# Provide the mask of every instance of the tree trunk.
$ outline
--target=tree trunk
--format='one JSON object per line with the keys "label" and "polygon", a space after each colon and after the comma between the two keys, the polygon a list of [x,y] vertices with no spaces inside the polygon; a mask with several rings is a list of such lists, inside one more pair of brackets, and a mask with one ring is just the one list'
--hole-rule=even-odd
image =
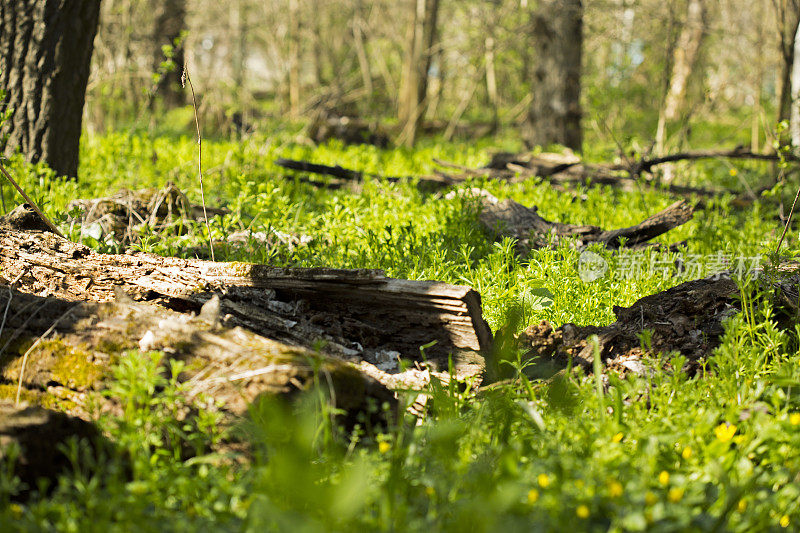
{"label": "tree trunk", "polygon": [[790,116],[790,132],[793,146],[796,152],[800,149],[800,24],[798,24],[794,40],[794,51],[791,80],[792,100]]}
{"label": "tree trunk", "polygon": [[706,8],[703,0],[690,0],[688,5],[687,18],[674,51],[673,63],[671,77],[664,103],[659,116],[656,138],[657,152],[663,153],[666,136],[666,123],[677,119],[683,107],[689,79],[698,59],[700,49],[707,25]]}
{"label": "tree trunk", "polygon": [[776,3],[779,28],[781,66],[778,93],[778,112],[777,121],[790,120],[792,99],[792,70],[795,59],[795,37],[800,27],[800,0],[783,0]]}
{"label": "tree trunk", "polygon": [[531,32],[531,47],[536,54],[531,83],[533,98],[522,134],[528,147],[539,145],[560,144],[580,152],[582,146],[581,113],[580,97],[581,93],[582,33],[583,4],[581,0],[542,0],[532,15]]}
{"label": "tree trunk", "polygon": [[408,32],[407,47],[400,93],[398,115],[399,121],[403,128],[401,139],[405,145],[410,146],[414,144],[425,113],[428,85],[428,73],[430,69],[436,37],[439,0],[412,0],[413,14]]}
{"label": "tree trunk", "polygon": [[288,91],[290,115],[297,118],[300,114],[300,100],[301,96],[300,79],[300,45],[302,26],[300,15],[300,11],[299,0],[290,0],[288,13],[289,17],[289,54],[288,77]]}
{"label": "tree trunk", "polygon": [[0,110],[12,109],[11,118],[0,129],[0,140],[9,135],[5,141],[0,141],[0,147],[6,156],[20,150],[30,162],[44,161],[59,175],[77,178],[81,122],[94,39],[99,24],[100,0],[0,0],[0,83],[7,91],[6,99],[0,105]]}
{"label": "tree trunk", "polygon": [[[174,64],[174,68],[166,70],[159,79],[156,89],[156,94],[160,96],[165,106],[169,108],[180,106],[184,101],[184,92],[180,83],[180,79],[185,60],[184,53],[184,47],[180,40],[186,29],[186,0],[159,0],[154,2],[155,16],[152,42],[154,46],[153,66],[154,72],[162,71],[161,65],[169,58]],[[171,47],[171,55],[166,55],[162,49],[166,46]]]}

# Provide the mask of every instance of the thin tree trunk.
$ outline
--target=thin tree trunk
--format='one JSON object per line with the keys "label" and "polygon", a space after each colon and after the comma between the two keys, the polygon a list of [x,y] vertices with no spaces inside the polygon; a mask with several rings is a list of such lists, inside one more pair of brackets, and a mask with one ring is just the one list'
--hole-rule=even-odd
{"label": "thin tree trunk", "polygon": [[236,0],[231,3],[233,11],[231,15],[231,25],[233,26],[232,37],[234,84],[237,93],[240,97],[244,94],[245,78],[245,65],[247,53],[247,4],[242,0]]}
{"label": "thin tree trunk", "polygon": [[428,73],[430,69],[434,47],[436,40],[439,0],[411,0],[413,15],[409,28],[407,40],[407,49],[403,72],[399,103],[398,117],[403,129],[401,136],[403,143],[409,146],[413,145],[415,141],[424,116],[428,84]]}
{"label": "thin tree trunk", "polygon": [[159,71],[161,65],[166,59],[163,49],[164,46],[172,47],[172,54],[171,58],[175,65],[175,69],[169,72],[164,72],[157,84],[156,92],[166,107],[177,107],[184,103],[185,94],[180,83],[180,78],[185,60],[183,43],[179,42],[186,29],[186,0],[156,0],[154,4],[155,12],[155,21],[153,27],[153,71]]}
{"label": "thin tree trunk", "polygon": [[527,146],[561,144],[577,151],[582,149],[581,110],[580,98],[581,92],[582,48],[583,32],[583,6],[581,0],[541,0],[532,15],[531,34],[531,46],[536,55],[531,84],[533,98],[522,133]]}
{"label": "thin tree trunk", "polygon": [[0,0],[0,84],[8,93],[5,101],[0,103],[0,112],[11,108],[12,116],[0,129],[0,139],[7,138],[0,146],[5,156],[20,150],[30,162],[44,161],[59,175],[77,178],[82,115],[94,41],[99,21],[100,0]]}
{"label": "thin tree trunk", "polygon": [[367,102],[371,102],[374,90],[372,79],[372,74],[366,50],[366,37],[363,28],[363,19],[359,16],[352,22],[352,29],[354,46],[359,64],[363,85],[367,95]]}
{"label": "thin tree trunk", "polygon": [[793,146],[796,151],[800,150],[800,24],[798,24],[794,40],[794,53],[792,67],[791,83],[792,97],[790,117],[790,132]]}
{"label": "thin tree trunk", "polygon": [[778,11],[777,15],[778,19],[780,36],[780,48],[781,66],[778,93],[778,122],[790,120],[792,97],[792,70],[795,59],[795,37],[800,29],[800,0],[782,0],[776,4]]}
{"label": "thin tree trunk", "polygon": [[656,145],[658,153],[663,153],[666,139],[666,126],[668,122],[676,120],[684,106],[686,92],[689,80],[697,62],[701,45],[706,31],[707,21],[707,13],[704,0],[689,0],[686,22],[682,30],[674,51],[672,70],[670,81],[663,106],[660,112],[656,138]]}
{"label": "thin tree trunk", "polygon": [[289,59],[288,82],[290,113],[293,117],[298,117],[300,113],[300,101],[301,97],[300,78],[300,43],[302,27],[300,17],[300,13],[299,0],[289,0]]}
{"label": "thin tree trunk", "polygon": [[[487,36],[485,40],[485,63],[486,77],[487,95],[492,111],[493,129],[497,128],[499,120],[499,101],[496,77],[495,64],[495,41],[493,37]],[[495,29],[493,24],[492,29]]]}

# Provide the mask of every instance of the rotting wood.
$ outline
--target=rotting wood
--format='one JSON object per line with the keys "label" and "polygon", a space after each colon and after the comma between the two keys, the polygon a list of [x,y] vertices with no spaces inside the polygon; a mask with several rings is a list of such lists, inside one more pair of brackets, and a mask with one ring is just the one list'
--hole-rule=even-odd
{"label": "rotting wood", "polygon": [[563,239],[575,238],[575,245],[580,247],[592,243],[599,243],[613,249],[624,246],[631,248],[641,247],[651,240],[687,222],[692,218],[693,208],[685,201],[678,201],[634,226],[613,230],[604,230],[596,226],[581,226],[548,221],[540,216],[536,207],[527,207],[511,199],[501,201],[486,191],[479,189],[474,189],[461,194],[471,194],[479,198],[481,203],[480,222],[496,236],[508,236],[517,240],[517,248],[520,253],[527,253],[530,249],[556,245]]}
{"label": "rotting wood", "polygon": [[[369,411],[369,403],[396,405],[392,393],[379,382],[341,359],[269,339],[240,327],[227,327],[219,324],[219,298],[211,299],[197,316],[186,315],[149,302],[136,302],[118,290],[116,300],[101,303],[36,296],[4,288],[0,293],[0,309],[8,308],[3,350],[0,356],[0,391],[9,393],[21,382],[24,399],[85,417],[90,417],[89,407],[99,405],[112,410],[116,399],[103,399],[94,393],[105,388],[112,364],[126,357],[141,357],[140,353],[156,350],[164,352],[167,361],[182,361],[184,366],[179,378],[185,385],[188,401],[203,393],[212,401],[211,407],[233,415],[242,415],[251,402],[261,394],[288,394],[307,389],[318,379],[322,386],[329,389],[333,404],[350,415]],[[31,351],[23,373],[21,352]],[[29,350],[30,343],[41,338],[40,343]],[[42,337],[51,328],[53,334]]]}
{"label": "rotting wood", "polygon": [[220,296],[220,322],[227,327],[239,326],[270,339],[331,354],[355,362],[365,361],[383,366],[385,370],[396,371],[389,362],[400,358],[422,361],[420,346],[428,346],[424,352],[425,363],[433,370],[447,370],[449,356],[453,355],[457,370],[462,375],[479,375],[482,368],[482,357],[477,354],[490,348],[491,332],[482,317],[480,295],[470,288],[431,281],[389,279],[380,270],[345,270],[321,268],[295,269],[243,263],[223,263],[164,257],[141,253],[120,255],[98,254],[83,246],[42,231],[16,231],[0,224],[0,282],[7,284],[14,280],[21,291],[33,294],[49,295],[73,301],[107,302],[114,299],[116,290],[121,290],[137,301],[149,301],[176,311],[197,313],[215,294]]}
{"label": "rotting wood", "polygon": [[[647,357],[663,354],[679,353],[687,359],[684,370],[692,374],[700,370],[705,360],[721,342],[725,321],[741,311],[739,287],[727,272],[705,278],[686,282],[661,292],[642,298],[629,307],[614,307],[615,322],[607,326],[577,326],[569,323],[555,328],[546,320],[531,326],[518,337],[519,346],[528,352],[527,357],[538,357],[541,362],[555,363],[563,368],[573,363],[590,372],[593,366],[593,347],[588,338],[597,334],[601,358],[609,370],[644,375],[655,361]],[[759,279],[763,289],[771,284],[775,295],[771,303],[775,309],[779,325],[792,328],[800,316],[798,290],[800,286],[797,263],[782,264],[780,277],[767,281],[765,277]],[[649,347],[643,347],[642,332],[649,330]]]}

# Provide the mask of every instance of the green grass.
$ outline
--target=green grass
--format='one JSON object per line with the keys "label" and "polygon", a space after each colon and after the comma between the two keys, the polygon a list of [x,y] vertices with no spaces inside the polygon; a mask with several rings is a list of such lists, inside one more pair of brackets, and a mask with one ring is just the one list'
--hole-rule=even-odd
{"label": "green grass", "polygon": [[[12,530],[110,531],[119,530],[465,531],[598,530],[778,530],[799,528],[800,423],[798,331],[780,331],[769,311],[757,307],[753,313],[730,320],[722,347],[709,356],[702,378],[664,370],[654,361],[649,378],[610,378],[608,391],[598,393],[595,378],[576,373],[530,386],[509,385],[478,393],[445,386],[432,388],[433,408],[421,426],[408,420],[380,435],[348,434],[329,424],[324,403],[313,395],[291,407],[268,401],[255,406],[248,421],[233,430],[251,446],[253,461],[245,467],[209,450],[223,438],[208,413],[189,426],[171,416],[182,408],[179,384],[154,372],[158,356],[126,358],[119,366],[112,394],[124,400],[123,416],[102,418],[104,429],[129,455],[132,480],[116,460],[94,463],[74,449],[76,473],[62,478],[53,495],[10,504],[15,481],[0,474],[0,522]],[[610,263],[606,277],[587,284],[578,277],[578,253],[566,245],[517,257],[512,241],[490,242],[478,223],[474,200],[419,193],[413,180],[396,184],[369,178],[360,191],[315,189],[274,166],[275,157],[307,159],[389,176],[416,176],[432,172],[434,157],[473,167],[486,163],[492,143],[425,143],[414,150],[304,145],[287,134],[236,142],[205,141],[206,197],[209,205],[227,205],[232,214],[212,222],[212,237],[223,244],[228,233],[242,229],[310,236],[307,245],[257,244],[223,249],[218,259],[263,262],[279,265],[385,269],[390,276],[468,284],[481,291],[486,319],[495,330],[508,322],[512,309],[523,309],[518,330],[546,318],[553,323],[606,324],[613,320],[612,309],[697,276],[676,271],[677,255],[650,250],[628,255],[593,249]],[[171,180],[198,202],[195,139],[114,133],[83,139],[80,183],[57,182],[47,170],[12,161],[11,170],[54,218],[63,221],[69,199],[105,195],[120,187],[160,187]],[[561,193],[539,179],[512,185],[476,179],[467,184],[538,208],[546,219],[611,228],[633,225],[675,200],[652,188],[629,194],[608,188],[580,187]],[[712,270],[719,256],[752,258],[772,251],[780,233],[775,203],[766,199],[745,210],[733,208],[729,197],[712,202],[688,223],[657,240],[662,243],[688,241],[680,256]],[[190,248],[206,242],[205,227],[198,224],[183,236],[150,235],[138,248],[163,255],[190,255]],[[734,178],[724,162],[678,168],[682,182],[707,185],[726,184]],[[738,175],[753,184],[769,180],[763,165],[737,165]],[[72,229],[72,236],[104,251],[120,251],[113,238],[99,242]],[[795,228],[784,245],[789,254],[799,249]],[[195,452],[190,460],[182,452],[187,446]],[[654,268],[631,269],[633,263]]]}

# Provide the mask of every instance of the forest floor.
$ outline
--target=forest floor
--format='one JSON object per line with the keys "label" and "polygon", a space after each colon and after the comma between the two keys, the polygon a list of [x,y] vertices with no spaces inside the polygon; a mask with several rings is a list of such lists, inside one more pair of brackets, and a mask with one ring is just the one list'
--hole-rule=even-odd
{"label": "forest floor", "polygon": [[[224,430],[201,405],[181,405],[182,383],[157,371],[161,353],[134,354],[116,364],[108,394],[121,399],[122,411],[100,416],[102,431],[124,451],[125,458],[95,459],[73,447],[74,472],[60,478],[55,488],[21,501],[13,496],[22,488],[5,469],[0,469],[0,522],[7,531],[357,530],[417,531],[644,530],[765,530],[800,527],[800,356],[797,323],[782,329],[756,283],[742,283],[743,312],[725,321],[722,342],[689,373],[675,354],[655,354],[642,360],[646,371],[601,379],[579,366],[552,377],[521,353],[506,354],[508,379],[490,387],[432,382],[424,418],[411,415],[378,432],[348,431],[332,422],[324,401],[312,393],[290,406],[265,400],[252,408],[246,421]],[[517,150],[519,146],[425,141],[415,150],[303,143],[289,135],[203,141],[205,203],[229,210],[210,222],[216,261],[243,261],[281,266],[384,269],[389,277],[467,285],[481,293],[484,317],[493,331],[518,333],[547,319],[552,325],[606,325],[615,321],[614,306],[628,307],[642,297],[737,266],[768,263],[782,231],[777,200],[791,201],[794,191],[778,186],[743,208],[732,194],[704,200],[692,220],[655,240],[665,245],[685,241],[685,247],[618,251],[591,244],[592,259],[604,264],[600,277],[582,275],[580,250],[569,240],[521,254],[510,237],[495,241],[480,224],[478,204],[467,195],[423,191],[412,177],[433,174],[436,159],[474,168],[487,164],[492,150]],[[132,245],[99,228],[69,223],[68,203],[74,199],[104,197],[120,188],[162,188],[169,181],[200,203],[194,138],[111,133],[83,137],[79,183],[55,181],[46,169],[11,160],[10,170],[70,239],[105,253],[123,253],[128,249],[190,259],[208,245],[206,224],[191,221],[180,233],[142,226]],[[645,183],[633,191],[587,185],[554,186],[539,177],[511,184],[476,176],[457,188],[479,188],[533,207],[547,220],[613,229],[631,226],[674,203],[677,197]],[[675,166],[679,184],[753,190],[770,181],[770,166],[756,162],[707,161]],[[412,176],[397,183],[369,177],[360,184],[332,189],[316,185],[273,164],[280,157],[349,168],[381,176]],[[800,250],[796,228],[789,230],[781,252],[790,257]],[[175,419],[174,413],[188,407],[198,412],[195,424]],[[245,452],[217,444],[233,440],[244,443]],[[4,199],[9,209],[17,203],[6,186]],[[401,403],[410,404],[418,395],[399,393]],[[647,334],[642,336],[642,352],[649,353]]]}

